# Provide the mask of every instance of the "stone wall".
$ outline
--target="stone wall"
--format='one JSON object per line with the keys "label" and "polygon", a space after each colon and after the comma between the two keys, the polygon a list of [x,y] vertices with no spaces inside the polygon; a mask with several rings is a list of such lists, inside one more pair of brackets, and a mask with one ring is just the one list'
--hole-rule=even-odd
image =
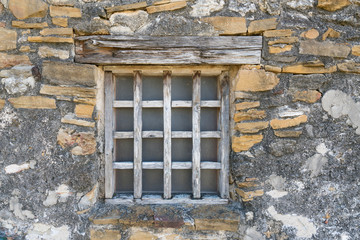
{"label": "stone wall", "polygon": [[[356,0],[249,0],[209,0],[175,1],[168,0],[140,2],[125,0],[0,0],[0,238],[21,239],[267,239],[359,239],[360,211],[358,197],[360,193],[359,186],[360,85],[358,81],[360,72],[360,1]],[[207,36],[230,35],[263,35],[262,65],[246,65],[233,68],[231,93],[232,113],[232,143],[230,189],[231,205],[211,207],[212,211],[200,206],[110,206],[103,203],[104,192],[103,133],[103,73],[101,67],[75,63],[74,36],[99,35],[136,35],[167,36],[194,35]]]}

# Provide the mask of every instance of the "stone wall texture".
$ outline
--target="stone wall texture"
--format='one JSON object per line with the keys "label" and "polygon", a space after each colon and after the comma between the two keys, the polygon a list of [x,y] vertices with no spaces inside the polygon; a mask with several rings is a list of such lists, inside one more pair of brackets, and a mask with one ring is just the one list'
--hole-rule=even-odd
{"label": "stone wall texture", "polygon": [[[353,240],[360,239],[360,180],[360,0],[248,0],[176,0],[145,1],[129,0],[0,0],[0,239],[140,239],[262,239],[330,239]],[[231,90],[231,117],[232,123],[230,173],[230,204],[223,206],[117,206],[104,203],[104,144],[99,115],[102,108],[101,82],[102,67],[75,63],[75,50],[74,37],[88,35],[175,36],[207,36],[252,35],[263,36],[262,64],[237,66]]]}

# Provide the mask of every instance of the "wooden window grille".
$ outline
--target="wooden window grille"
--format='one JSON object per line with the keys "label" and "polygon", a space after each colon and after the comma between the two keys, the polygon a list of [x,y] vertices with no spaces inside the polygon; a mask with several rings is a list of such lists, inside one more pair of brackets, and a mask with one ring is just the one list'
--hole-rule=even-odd
{"label": "wooden window grille", "polygon": [[[125,100],[120,96],[121,100],[117,99],[116,89],[121,87],[117,86],[117,74],[113,72],[105,72],[105,135],[106,141],[105,145],[106,163],[106,197],[117,203],[138,201],[151,203],[152,202],[160,203],[183,202],[226,203],[228,196],[229,147],[229,82],[228,71],[221,71],[218,76],[211,76],[216,82],[215,90],[216,94],[215,99],[208,100],[202,99],[201,89],[203,84],[206,88],[206,83],[202,83],[202,71],[194,69],[192,75],[183,77],[191,78],[191,99],[183,100],[172,100],[172,80],[173,76],[171,70],[162,70],[162,76],[156,76],[162,79],[162,100],[145,100],[142,95],[149,90],[143,88],[143,83],[147,76],[140,70],[135,70],[130,74],[128,73],[124,76],[132,81],[133,87],[132,100]],[[162,141],[163,147],[158,149],[162,154],[162,159],[158,161],[144,161],[143,144],[146,139],[158,139]],[[191,140],[191,159],[187,161],[172,161],[172,149],[177,148],[172,144],[178,139],[186,139]],[[143,130],[144,120],[143,114],[146,109],[154,110],[162,109],[162,130]],[[155,170],[162,175],[162,182],[161,191],[156,191],[152,195],[150,190],[144,194],[143,178],[146,171],[151,171]],[[191,129],[187,131],[175,131],[176,127],[172,123],[173,114],[178,109],[191,110]],[[133,161],[116,161],[116,140],[132,140]],[[191,192],[178,193],[172,191],[173,181],[173,172],[187,170],[191,171],[190,179],[185,179],[187,174],[179,174],[183,181],[191,181]],[[128,111],[132,116],[133,126],[132,131],[117,131],[115,122],[122,121],[121,116],[117,116],[116,111]],[[205,144],[208,139],[216,140],[214,161],[203,161],[201,155],[205,155],[206,147],[202,147],[202,140]],[[216,114],[208,114],[213,119],[204,119],[203,122],[216,121],[217,127],[211,131],[201,131],[201,125],[202,112],[207,113],[209,109]],[[127,181],[126,186],[130,181],[134,187],[128,191],[116,191],[119,181]],[[201,186],[207,183],[201,181],[212,181],[211,177],[217,179],[213,181],[212,194],[202,191]],[[116,175],[125,174],[125,179]],[[207,175],[207,179],[202,179],[202,174]]]}

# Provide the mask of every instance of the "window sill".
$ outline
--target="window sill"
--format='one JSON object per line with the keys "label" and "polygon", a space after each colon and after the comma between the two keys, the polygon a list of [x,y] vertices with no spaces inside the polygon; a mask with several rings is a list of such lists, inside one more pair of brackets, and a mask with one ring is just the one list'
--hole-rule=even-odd
{"label": "window sill", "polygon": [[150,205],[134,204],[117,205],[105,203],[99,203],[96,208],[92,210],[92,214],[89,218],[93,226],[105,226],[118,229],[127,229],[131,227],[164,228],[173,228],[186,230],[197,230],[220,231],[237,232],[239,225],[244,217],[244,212],[239,203],[235,203],[215,205],[210,206],[206,204],[196,205],[198,204],[154,204]]}
{"label": "window sill", "polygon": [[204,198],[198,199],[192,199],[190,195],[184,194],[179,194],[170,199],[163,199],[161,195],[145,195],[140,199],[133,199],[133,195],[119,195],[114,198],[110,199],[106,199],[105,202],[109,204],[118,204],[133,205],[140,204],[138,205],[157,204],[201,204],[212,205],[227,204],[229,199],[223,199],[215,195],[206,195],[202,197]]}

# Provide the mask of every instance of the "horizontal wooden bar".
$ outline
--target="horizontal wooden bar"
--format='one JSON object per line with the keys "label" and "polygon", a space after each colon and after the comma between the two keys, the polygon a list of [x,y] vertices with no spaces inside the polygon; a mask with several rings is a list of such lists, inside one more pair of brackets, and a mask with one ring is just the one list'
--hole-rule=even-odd
{"label": "horizontal wooden bar", "polygon": [[111,72],[116,75],[132,75],[134,71],[142,71],[143,76],[157,76],[161,77],[164,71],[171,71],[171,76],[192,76],[194,71],[201,71],[203,76],[219,76],[222,71],[228,71],[230,66],[222,65],[203,65],[199,66],[189,65],[172,65],[174,66],[164,65],[151,66],[143,65],[125,65],[123,66],[104,66],[104,69]]}
{"label": "horizontal wooden bar", "polygon": [[146,195],[144,194],[142,198],[143,199],[133,199],[132,195],[129,195],[124,197],[109,199],[105,199],[106,203],[113,204],[133,205],[136,204],[192,204],[202,204],[211,205],[226,204],[228,203],[228,199],[223,199],[218,196],[214,195],[206,195],[202,197],[204,198],[198,199],[192,199],[190,194],[179,194],[179,196],[175,195],[173,198],[169,199],[163,199],[161,195]]}
{"label": "horizontal wooden bar", "polygon": [[181,48],[208,49],[217,49],[221,50],[226,49],[262,49],[262,36],[208,36],[210,37],[202,36],[127,36],[120,36],[98,35],[96,36],[82,36],[74,38],[77,41],[85,41],[89,40],[93,46],[122,49],[158,49]]}
{"label": "horizontal wooden bar", "polygon": [[[163,138],[163,132],[161,131],[143,131],[142,133],[142,137],[145,138]],[[192,132],[190,131],[172,131],[171,136],[173,138],[192,138]],[[221,132],[219,131],[201,131],[200,134],[201,138],[220,138],[221,136]],[[114,133],[114,139],[129,139],[133,138],[133,132],[131,131],[126,131],[128,132],[122,131],[123,132],[118,131]]]}
{"label": "horizontal wooden bar", "polygon": [[[160,162],[142,162],[142,169],[163,169],[163,162],[158,161]],[[190,162],[172,162],[171,167],[173,169],[184,169],[182,170],[188,169],[192,169],[192,162],[188,161]],[[221,163],[219,162],[201,162],[200,167],[201,165],[201,169],[213,169],[217,170],[221,169]],[[113,168],[116,169],[133,169],[134,165],[133,162],[113,162]]]}
{"label": "horizontal wooden bar", "polygon": [[[121,100],[117,100],[113,102],[113,107],[116,108],[132,108],[133,106],[133,101]],[[163,106],[163,101],[143,101],[142,103],[142,107],[145,108],[162,108]],[[172,108],[181,108],[192,107],[192,101],[183,101],[175,100],[171,102]],[[219,108],[221,104],[219,100],[208,100],[206,101],[201,101],[201,107],[215,107]]]}

